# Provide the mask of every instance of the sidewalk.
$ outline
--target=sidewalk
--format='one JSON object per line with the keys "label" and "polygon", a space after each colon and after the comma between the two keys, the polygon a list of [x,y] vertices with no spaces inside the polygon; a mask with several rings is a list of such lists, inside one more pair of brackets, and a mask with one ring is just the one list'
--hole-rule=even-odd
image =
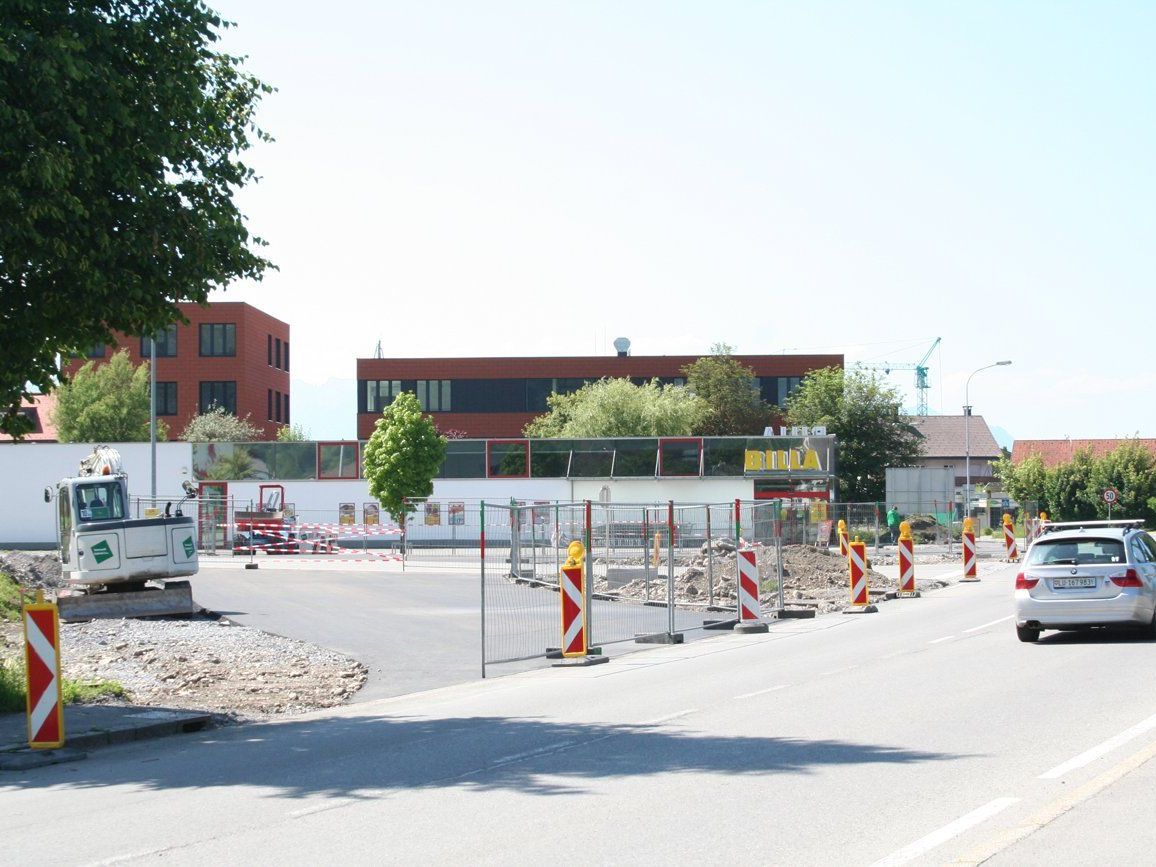
{"label": "sidewalk", "polygon": [[30,750],[27,745],[27,721],[24,713],[0,714],[0,771],[26,769],[86,757],[84,750],[133,741],[199,731],[212,724],[212,713],[128,705],[67,705],[64,710],[65,747],[55,750]]}

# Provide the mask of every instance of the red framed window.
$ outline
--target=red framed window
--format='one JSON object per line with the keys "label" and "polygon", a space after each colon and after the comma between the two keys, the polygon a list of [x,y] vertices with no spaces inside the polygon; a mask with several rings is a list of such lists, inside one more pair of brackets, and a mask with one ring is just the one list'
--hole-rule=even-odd
{"label": "red framed window", "polygon": [[359,445],[355,440],[350,442],[318,442],[317,447],[317,466],[319,479],[358,479],[360,474]]}
{"label": "red framed window", "polygon": [[702,475],[702,461],[703,443],[702,438],[661,438],[659,442],[659,476],[668,477],[698,477]]}
{"label": "red framed window", "polygon": [[528,478],[530,474],[529,441],[524,439],[517,440],[487,440],[487,478]]}

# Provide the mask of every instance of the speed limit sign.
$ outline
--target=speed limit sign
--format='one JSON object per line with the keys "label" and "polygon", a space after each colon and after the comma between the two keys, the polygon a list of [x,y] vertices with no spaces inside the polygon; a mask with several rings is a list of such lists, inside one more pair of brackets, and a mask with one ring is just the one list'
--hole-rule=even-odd
{"label": "speed limit sign", "polygon": [[1117,503],[1119,498],[1119,490],[1112,488],[1104,489],[1102,496],[1104,502],[1108,505],[1113,505]]}

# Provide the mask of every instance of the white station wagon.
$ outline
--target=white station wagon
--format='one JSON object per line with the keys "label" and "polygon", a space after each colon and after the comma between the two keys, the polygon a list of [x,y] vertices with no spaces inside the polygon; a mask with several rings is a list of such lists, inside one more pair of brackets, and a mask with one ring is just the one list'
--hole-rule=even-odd
{"label": "white station wagon", "polygon": [[1018,639],[1034,643],[1043,629],[1075,630],[1096,627],[1143,627],[1149,636],[1156,637],[1156,543],[1143,528],[1143,520],[1052,522],[1029,549],[1015,584],[1015,621]]}

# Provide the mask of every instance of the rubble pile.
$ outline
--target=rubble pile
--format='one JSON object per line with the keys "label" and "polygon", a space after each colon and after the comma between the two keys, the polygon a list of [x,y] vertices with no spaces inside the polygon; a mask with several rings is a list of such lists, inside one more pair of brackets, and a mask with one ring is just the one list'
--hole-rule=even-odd
{"label": "rubble pile", "polygon": [[[849,603],[849,573],[846,559],[837,553],[811,546],[787,545],[782,548],[784,602],[789,607],[800,605],[817,608],[821,612],[840,610]],[[736,604],[736,557],[734,540],[718,537],[703,545],[698,554],[687,563],[676,560],[675,587],[675,604],[705,605],[712,601],[710,580],[713,576],[713,606],[722,609],[733,609]],[[649,579],[636,579],[611,590],[605,577],[596,577],[594,584],[594,592],[607,592],[625,598],[666,602],[667,594],[666,560],[662,559]],[[761,599],[764,604],[773,605],[777,603],[778,566],[776,548],[756,546],[755,550],[760,579]],[[870,568],[871,561],[869,556],[867,575],[872,594],[896,589],[895,582]],[[623,561],[632,565],[640,565],[642,561]]]}

